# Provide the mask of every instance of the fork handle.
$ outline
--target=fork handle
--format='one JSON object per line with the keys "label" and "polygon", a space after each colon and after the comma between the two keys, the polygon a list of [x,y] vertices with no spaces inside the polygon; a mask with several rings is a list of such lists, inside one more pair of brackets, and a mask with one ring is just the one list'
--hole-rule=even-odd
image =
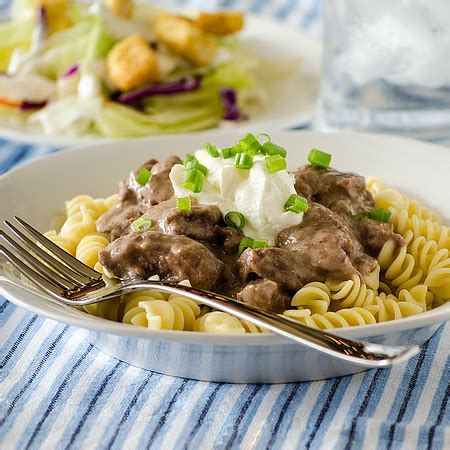
{"label": "fork handle", "polygon": [[392,365],[405,361],[415,355],[420,349],[416,346],[401,347],[397,346],[387,346],[346,338],[304,325],[282,315],[249,305],[232,298],[219,294],[204,290],[182,285],[152,281],[142,281],[123,285],[121,291],[126,292],[143,289],[161,291],[169,293],[182,295],[221,311],[226,312],[304,345],[347,362],[366,367],[378,368]]}

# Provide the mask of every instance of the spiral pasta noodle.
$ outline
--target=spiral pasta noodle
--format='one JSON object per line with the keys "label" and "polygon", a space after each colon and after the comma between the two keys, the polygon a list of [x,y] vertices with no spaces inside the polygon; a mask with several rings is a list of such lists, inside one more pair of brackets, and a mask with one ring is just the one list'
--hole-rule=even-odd
{"label": "spiral pasta noodle", "polygon": [[95,220],[101,215],[105,213],[109,209],[106,205],[104,199],[95,199],[88,195],[79,195],[66,202],[66,213],[68,217],[75,215],[81,211],[81,207],[83,206],[92,218]]}
{"label": "spiral pasta noodle", "polygon": [[333,312],[327,312],[323,314],[312,314],[310,310],[287,310],[282,314],[299,322],[312,327],[322,329],[328,329],[375,324],[377,321],[374,314],[377,312],[377,307],[373,305],[370,307],[362,308],[358,307],[346,308]]}
{"label": "spiral pasta noodle", "polygon": [[246,329],[243,323],[237,318],[227,313],[217,311],[213,311],[204,315],[195,321],[193,331],[198,331],[219,334],[224,334],[237,333],[242,334],[246,333]]}
{"label": "spiral pasta noodle", "polygon": [[305,285],[296,293],[292,299],[291,304],[292,306],[296,306],[300,309],[309,309],[313,313],[317,313],[321,314],[326,312],[330,306],[331,298],[331,293],[329,288],[326,284],[318,282],[313,282]]}
{"label": "spiral pasta noodle", "polygon": [[192,330],[195,320],[201,313],[200,306],[194,301],[186,297],[180,296],[170,296],[167,300],[162,293],[155,291],[140,291],[131,294],[126,297],[123,321],[125,323],[142,326],[153,329]]}
{"label": "spiral pasta noodle", "polygon": [[101,250],[104,250],[109,243],[109,241],[106,236],[100,233],[92,233],[83,237],[78,244],[76,248],[76,258],[88,266],[94,268],[98,263],[98,255]]}
{"label": "spiral pasta noodle", "polygon": [[378,307],[377,316],[377,322],[383,322],[392,320],[396,320],[413,315],[418,314],[424,311],[421,306],[411,301],[401,301],[391,294],[386,295],[382,293],[376,298],[376,303]]}
{"label": "spiral pasta noodle", "polygon": [[52,230],[45,233],[44,234],[45,238],[46,237],[55,244],[62,249],[73,256],[75,256],[76,245],[73,241],[69,240],[64,237],[60,235],[56,232],[56,231]]}
{"label": "spiral pasta noodle", "polygon": [[336,310],[344,308],[359,307],[363,307],[373,303],[373,299],[376,295],[374,290],[370,289],[358,275],[353,275],[351,279],[346,281],[341,282],[329,281],[327,284],[331,292],[331,298],[333,301],[333,309]]}

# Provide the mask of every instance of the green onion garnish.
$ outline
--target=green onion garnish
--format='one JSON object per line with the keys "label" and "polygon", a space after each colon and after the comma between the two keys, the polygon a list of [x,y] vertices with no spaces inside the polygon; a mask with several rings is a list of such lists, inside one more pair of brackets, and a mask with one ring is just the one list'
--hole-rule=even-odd
{"label": "green onion garnish", "polygon": [[189,163],[187,162],[193,161],[197,161],[196,157],[194,155],[190,154],[186,154],[184,158],[183,164],[186,166]]}
{"label": "green onion garnish", "polygon": [[243,237],[239,245],[239,250],[238,255],[241,255],[243,251],[247,248],[253,248],[253,239],[252,239],[248,237]]}
{"label": "green onion garnish", "polygon": [[218,158],[219,156],[219,152],[218,147],[210,143],[205,143],[205,148],[208,152],[210,156],[214,158]]}
{"label": "green onion garnish", "polygon": [[287,164],[285,158],[278,154],[274,155],[270,155],[265,157],[266,166],[269,172],[272,173],[278,172],[278,171],[286,169]]}
{"label": "green onion garnish", "polygon": [[373,220],[375,220],[382,223],[388,223],[390,219],[391,215],[391,213],[388,209],[375,207],[370,210],[371,211],[366,211],[355,215],[351,215],[352,220],[359,220],[365,218],[369,218]]}
{"label": "green onion garnish", "polygon": [[183,183],[183,187],[191,191],[192,192],[197,193],[201,192],[202,188],[203,188],[204,174],[200,171],[196,169],[191,169],[187,171],[186,175],[185,180]]}
{"label": "green onion garnish", "polygon": [[185,166],[187,170],[196,169],[200,171],[205,176],[207,175],[208,171],[207,167],[198,162],[198,160],[191,160],[190,162],[189,160]]}
{"label": "green onion garnish", "polygon": [[369,217],[372,219],[382,223],[388,223],[391,216],[391,212],[387,209],[383,208],[379,208],[375,207],[374,209],[373,207],[369,213]]}
{"label": "green onion garnish", "polygon": [[245,136],[245,137],[240,140],[240,145],[244,151],[248,153],[253,156],[260,152],[262,147],[261,146],[261,145],[257,139],[253,134],[249,133]]}
{"label": "green onion garnish", "polygon": [[321,151],[315,148],[313,148],[310,152],[308,156],[308,160],[310,164],[316,166],[320,168],[327,169],[329,168],[332,156],[331,154],[324,152]]}
{"label": "green onion garnish", "polygon": [[237,154],[242,152],[243,150],[239,145],[235,145],[232,147],[230,147],[222,149],[222,155],[224,159],[227,159],[233,157]]}
{"label": "green onion garnish", "polygon": [[235,167],[239,169],[243,169],[247,170],[251,169],[251,168],[253,164],[253,156],[246,152],[242,152],[244,153],[240,153],[236,154],[235,159]]}
{"label": "green onion garnish", "polygon": [[179,197],[181,198],[177,198],[176,205],[177,210],[180,211],[190,211],[191,209],[191,201],[190,197]]}
{"label": "green onion garnish", "polygon": [[140,184],[141,185],[145,185],[150,179],[152,175],[151,171],[148,169],[144,167],[142,167],[139,172],[137,176],[135,178],[136,182]]}
{"label": "green onion garnish", "polygon": [[297,213],[306,212],[308,209],[308,203],[306,199],[296,194],[291,194],[284,206],[284,210]]}
{"label": "green onion garnish", "polygon": [[154,222],[150,219],[145,217],[140,217],[131,223],[131,227],[134,231],[138,232],[139,231],[144,231],[149,229],[153,227],[154,226]]}
{"label": "green onion garnish", "polygon": [[282,147],[269,141],[265,142],[262,146],[262,152],[266,155],[280,155],[285,158],[287,154],[287,151]]}
{"label": "green onion garnish", "polygon": [[370,212],[366,211],[355,215],[351,215],[351,218],[354,220],[359,220],[365,218],[370,218]]}
{"label": "green onion garnish", "polygon": [[227,225],[233,227],[239,230],[240,230],[244,227],[245,223],[245,219],[244,217],[240,212],[236,211],[230,211],[225,215],[224,220],[226,224]]}
{"label": "green onion garnish", "polygon": [[266,248],[268,245],[268,240],[266,239],[254,239],[252,247],[253,249],[262,248]]}

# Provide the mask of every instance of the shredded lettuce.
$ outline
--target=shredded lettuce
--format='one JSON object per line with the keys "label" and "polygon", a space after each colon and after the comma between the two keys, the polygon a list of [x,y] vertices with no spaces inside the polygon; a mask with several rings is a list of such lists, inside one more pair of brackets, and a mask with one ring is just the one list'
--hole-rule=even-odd
{"label": "shredded lettuce", "polygon": [[27,50],[30,46],[34,23],[32,19],[31,19],[21,21],[0,23],[0,72],[4,72],[8,67],[10,58],[15,49]]}
{"label": "shredded lettuce", "polygon": [[99,133],[106,137],[137,137],[158,134],[190,132],[209,128],[217,126],[221,119],[221,109],[216,105],[206,104],[202,107],[193,108],[189,105],[165,107],[165,109],[151,112],[148,108],[144,113],[126,106],[111,102],[105,105],[96,119],[95,126]]}
{"label": "shredded lettuce", "polygon": [[72,66],[86,60],[93,61],[94,59],[104,57],[108,52],[114,43],[112,39],[108,37],[104,31],[100,20],[85,19],[67,30],[59,32],[53,34],[49,40],[47,50],[43,52],[39,59],[39,71],[49,77],[55,79],[62,75]]}
{"label": "shredded lettuce", "polygon": [[28,123],[40,125],[46,135],[63,135],[78,136],[93,133],[92,127],[95,119],[102,109],[102,99],[98,98],[88,99],[71,96],[52,103],[29,117]]}

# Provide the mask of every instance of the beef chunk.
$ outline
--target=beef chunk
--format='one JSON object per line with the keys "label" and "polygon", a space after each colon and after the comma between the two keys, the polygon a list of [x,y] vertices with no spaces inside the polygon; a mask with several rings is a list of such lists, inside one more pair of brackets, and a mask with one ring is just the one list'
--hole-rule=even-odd
{"label": "beef chunk", "polygon": [[353,173],[345,172],[341,172],[334,170],[324,170],[311,165],[307,165],[299,168],[294,172],[295,186],[298,193],[313,202],[319,203],[333,210],[347,214],[355,214],[370,209],[374,206],[374,201],[372,195],[367,191],[364,177]]}
{"label": "beef chunk", "polygon": [[237,293],[237,299],[248,304],[279,313],[283,312],[290,307],[290,301],[291,297],[282,286],[268,279],[261,279],[252,281]]}
{"label": "beef chunk", "polygon": [[304,285],[302,262],[301,254],[284,248],[268,247],[257,249],[246,249],[242,254],[238,261],[239,268],[241,277],[245,282],[250,274],[255,274],[262,278],[267,278],[285,287],[290,290],[298,290]]}
{"label": "beef chunk", "polygon": [[99,259],[102,265],[110,272],[119,278],[138,279],[145,279],[157,273],[163,281],[178,282],[188,278],[192,286],[205,289],[210,289],[215,285],[224,269],[224,264],[215,257],[213,253],[201,244],[185,236],[172,236],[153,231],[138,232],[121,237],[109,244],[105,250],[100,252]]}
{"label": "beef chunk", "polygon": [[138,186],[137,191],[144,205],[149,206],[155,205],[171,198],[174,194],[173,188],[169,176],[172,167],[176,164],[180,164],[183,162],[176,156],[170,156],[164,161],[156,163],[151,167],[152,178],[142,187]]}
{"label": "beef chunk", "polygon": [[339,216],[329,209],[317,203],[310,203],[309,210],[305,213],[301,224],[281,231],[277,238],[277,245],[291,251],[301,253],[302,259],[301,278],[306,282],[317,280],[325,280],[326,278],[345,279],[358,272],[362,274],[367,273],[376,265],[376,261],[364,252],[364,248],[351,228]]}
{"label": "beef chunk", "polygon": [[195,240],[214,241],[217,236],[216,227],[222,220],[222,215],[219,209],[215,206],[201,205],[197,205],[196,199],[192,199],[192,207],[190,211],[178,211],[176,207],[176,198],[162,202],[151,208],[145,213],[145,217],[147,217],[154,221],[159,230],[163,233],[171,235],[185,235]]}

